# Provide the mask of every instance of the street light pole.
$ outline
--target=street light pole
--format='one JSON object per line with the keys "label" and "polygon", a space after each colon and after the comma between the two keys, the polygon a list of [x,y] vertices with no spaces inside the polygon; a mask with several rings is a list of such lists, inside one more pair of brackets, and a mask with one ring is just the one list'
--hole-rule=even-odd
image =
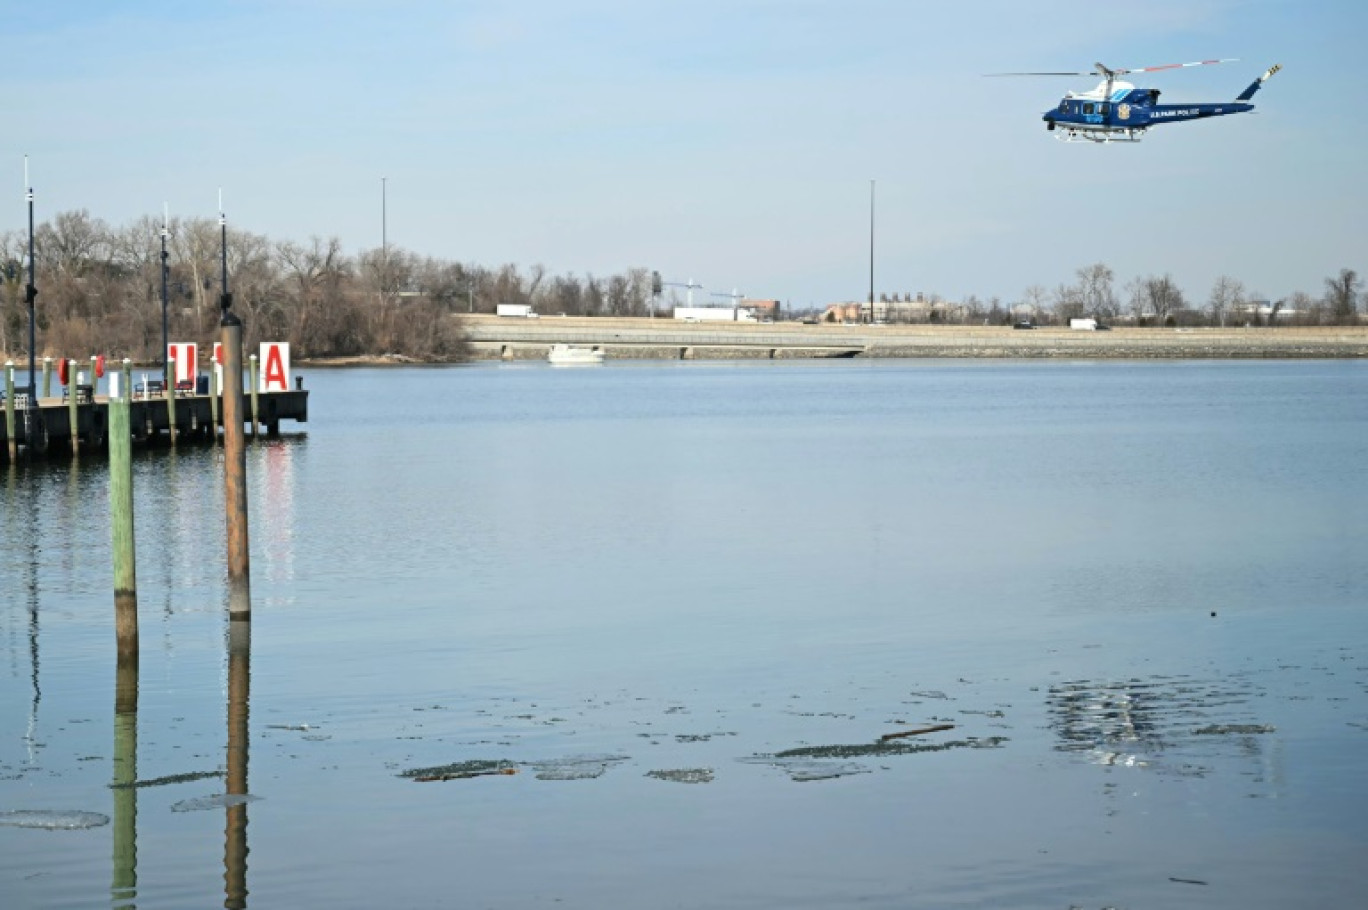
{"label": "street light pole", "polygon": [[873,324],[875,320],[874,299],[874,249],[875,213],[875,181],[871,178],[870,183],[870,269],[869,292],[869,322]]}
{"label": "street light pole", "polygon": [[162,229],[160,233],[161,245],[160,257],[161,263],[162,340],[163,366],[163,389],[173,390],[169,369],[168,293],[168,275],[169,271],[167,242],[169,237],[169,206],[164,205],[164,219]]}
{"label": "street light pole", "polygon": [[[35,304],[37,293],[35,281],[34,204],[34,192],[29,180],[27,155],[25,157],[25,180],[28,211],[29,243],[28,256],[29,260],[28,281],[26,288],[26,300],[28,308],[29,326],[29,368],[27,429],[31,434],[36,426],[38,414],[37,403],[36,368],[36,319]],[[33,449],[33,435],[26,436],[29,448]],[[73,380],[72,391],[73,400],[75,386]]]}
{"label": "street light pole", "polygon": [[388,273],[387,230],[387,177],[382,176],[381,180],[382,184],[382,255],[380,281],[380,300],[383,305],[387,285]]}

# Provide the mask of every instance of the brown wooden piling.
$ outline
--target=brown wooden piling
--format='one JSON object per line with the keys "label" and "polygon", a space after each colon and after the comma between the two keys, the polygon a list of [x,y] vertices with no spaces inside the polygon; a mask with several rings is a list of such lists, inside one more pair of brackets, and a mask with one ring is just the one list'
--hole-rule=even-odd
{"label": "brown wooden piling", "polygon": [[225,502],[227,529],[229,608],[231,618],[250,619],[250,576],[248,534],[248,512],[243,402],[242,324],[237,317],[226,311],[221,323],[221,344],[224,376],[223,407],[225,462]]}

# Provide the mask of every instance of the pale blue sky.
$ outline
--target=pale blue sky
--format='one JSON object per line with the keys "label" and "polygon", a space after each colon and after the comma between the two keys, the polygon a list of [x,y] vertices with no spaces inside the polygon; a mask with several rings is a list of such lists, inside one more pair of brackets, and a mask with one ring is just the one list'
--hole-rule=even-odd
{"label": "pale blue sky", "polygon": [[[1121,284],[1137,275],[1171,273],[1192,300],[1204,301],[1216,276],[1228,273],[1267,297],[1323,290],[1323,279],[1348,266],[1365,274],[1365,114],[1351,99],[1361,82],[1368,4],[1327,0],[1155,0],[1141,3],[877,0],[697,0],[693,2],[332,0],[3,3],[6,49],[0,84],[8,109],[0,159],[15,187],[0,228],[23,228],[22,155],[29,154],[40,219],[77,207],[119,225],[169,205],[175,215],[213,217],[220,185],[231,225],[281,240],[338,235],[350,253],[381,244],[381,176],[387,177],[389,241],[423,254],[486,265],[543,263],[550,271],[606,274],[644,265],[672,279],[806,306],[867,295],[870,179],[877,180],[876,290],[1018,299],[1029,284],[1053,288],[1093,261],[1110,264]],[[1047,134],[1039,117],[1067,88],[1090,89],[1095,79],[983,79],[988,72],[1134,67],[1218,57],[1241,62],[1154,75],[1165,101],[1229,100],[1274,62],[1286,67],[1257,97],[1258,113],[1156,129],[1139,145],[1062,144]]]}

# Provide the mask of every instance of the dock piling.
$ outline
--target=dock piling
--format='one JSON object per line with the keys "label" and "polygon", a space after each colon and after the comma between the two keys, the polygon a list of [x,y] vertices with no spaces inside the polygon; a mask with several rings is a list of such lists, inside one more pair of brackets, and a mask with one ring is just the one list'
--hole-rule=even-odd
{"label": "dock piling", "polygon": [[4,404],[6,435],[8,446],[8,456],[11,464],[15,463],[18,457],[14,397],[14,365],[12,361],[8,361],[5,365],[5,397]]}
{"label": "dock piling", "polygon": [[167,359],[167,377],[164,383],[164,393],[166,397],[168,421],[168,433],[170,444],[175,447],[177,439],[175,379],[176,374],[176,360],[173,356]]}
{"label": "dock piling", "polygon": [[242,326],[240,320],[225,307],[221,327],[221,345],[224,377],[223,412],[225,459],[225,500],[227,532],[230,619],[250,619],[250,575],[248,537],[248,513],[242,379]]}
{"label": "dock piling", "polygon": [[216,444],[219,438],[219,427],[220,389],[219,370],[211,367],[210,371],[210,406],[211,416],[210,435]]}
{"label": "dock piling", "polygon": [[116,618],[116,639],[120,657],[138,653],[138,633],[132,467],[131,460],[131,402],[125,389],[122,394],[108,401],[109,427],[109,490]]}
{"label": "dock piling", "polygon": [[51,381],[52,359],[50,356],[45,356],[43,360],[43,377],[42,396],[45,398],[51,397]]}
{"label": "dock piling", "polygon": [[249,373],[251,412],[251,435],[254,440],[259,436],[259,402],[258,397],[259,375],[259,364],[257,355],[253,354],[249,359],[250,368]]}
{"label": "dock piling", "polygon": [[79,455],[79,426],[78,403],[79,391],[78,362],[74,359],[67,360],[68,422],[71,448],[73,456]]}

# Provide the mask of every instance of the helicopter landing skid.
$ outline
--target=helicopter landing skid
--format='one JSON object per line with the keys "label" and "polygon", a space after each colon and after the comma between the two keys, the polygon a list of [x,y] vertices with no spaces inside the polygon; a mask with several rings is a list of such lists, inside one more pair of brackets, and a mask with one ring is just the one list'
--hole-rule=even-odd
{"label": "helicopter landing skid", "polygon": [[1139,143],[1147,132],[1143,129],[1127,129],[1105,130],[1091,129],[1087,130],[1071,129],[1065,129],[1055,130],[1055,135],[1058,140],[1065,142],[1088,141],[1100,144],[1108,144],[1114,142],[1126,142]]}

